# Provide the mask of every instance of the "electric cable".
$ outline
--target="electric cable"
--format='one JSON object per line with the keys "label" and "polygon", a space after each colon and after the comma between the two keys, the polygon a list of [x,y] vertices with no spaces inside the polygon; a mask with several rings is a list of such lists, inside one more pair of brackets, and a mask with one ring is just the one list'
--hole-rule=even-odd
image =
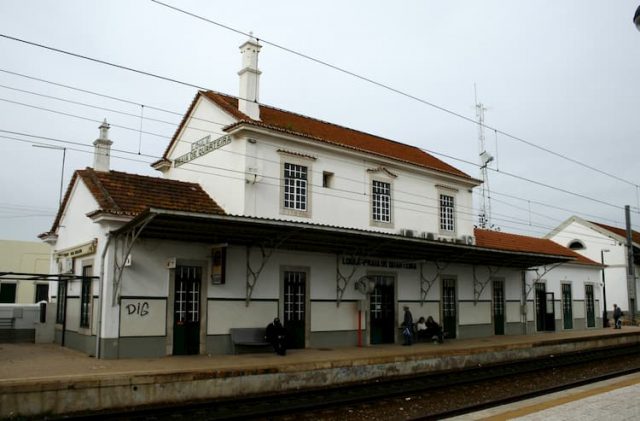
{"label": "electric cable", "polygon": [[556,152],[494,127],[485,124],[481,124],[477,121],[452,110],[383,83],[364,76],[327,62],[276,43],[264,39],[256,37],[252,34],[239,30],[204,17],[157,0],[151,0],[152,2],[192,17],[226,29],[230,31],[250,37],[284,51],[358,79],[413,100],[431,107],[476,125],[480,125],[513,140],[518,141],[578,165],[633,186],[639,186],[638,184],[596,168],[590,165]]}

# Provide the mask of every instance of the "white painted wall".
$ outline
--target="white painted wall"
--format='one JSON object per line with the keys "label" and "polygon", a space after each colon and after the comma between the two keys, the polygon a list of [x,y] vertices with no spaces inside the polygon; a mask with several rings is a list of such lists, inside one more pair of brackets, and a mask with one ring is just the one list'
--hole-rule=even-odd
{"label": "white painted wall", "polygon": [[576,252],[596,262],[601,262],[601,252],[604,248],[611,251],[604,253],[604,263],[608,266],[605,269],[606,291],[607,297],[608,311],[612,311],[613,303],[618,304],[624,311],[628,311],[627,274],[627,254],[625,245],[600,232],[593,229],[577,221],[573,221],[549,239],[566,247],[574,240],[581,240],[587,247],[583,250],[576,250]]}
{"label": "white painted wall", "polygon": [[[227,213],[239,215],[244,213],[245,155],[245,140],[234,138],[232,143],[176,168],[172,167],[164,173],[165,178],[198,183]],[[212,139],[216,139],[226,134],[221,128],[235,121],[230,115],[215,105],[211,100],[200,96],[189,119],[181,131],[168,156],[172,160],[191,151],[191,144],[209,135]]]}
{"label": "white painted wall", "polygon": [[[384,158],[291,136],[276,137],[263,131],[246,132],[234,134],[232,143],[165,172],[165,177],[199,183],[227,213],[233,214],[309,222],[395,233],[402,229],[411,229],[417,233],[426,232],[439,233],[439,186],[449,187],[456,200],[456,237],[473,235],[473,221],[471,185],[456,178]],[[233,122],[233,118],[206,98],[200,97],[187,124],[179,135],[179,140],[167,156],[171,160],[190,151],[192,143],[207,135],[214,138],[224,135],[220,126],[207,121],[215,121],[225,125]],[[308,166],[309,195],[307,216],[291,215],[282,210],[282,169],[285,162],[293,162]],[[371,224],[371,178],[386,177],[383,172],[373,173],[366,171],[384,167],[398,177],[392,177],[392,224]],[[333,173],[331,188],[322,187],[322,176],[324,171]]]}
{"label": "white painted wall", "polygon": [[166,314],[167,304],[166,299],[138,298],[140,299],[122,299],[120,307],[121,311],[120,320],[120,337],[166,336]]}

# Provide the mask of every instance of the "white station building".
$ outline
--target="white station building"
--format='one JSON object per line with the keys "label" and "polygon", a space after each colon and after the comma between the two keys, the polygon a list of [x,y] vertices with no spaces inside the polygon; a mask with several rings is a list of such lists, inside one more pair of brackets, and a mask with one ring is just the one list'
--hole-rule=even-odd
{"label": "white station building", "polygon": [[209,91],[198,91],[161,160],[153,164],[163,177],[149,177],[114,171],[109,168],[110,141],[106,121],[100,128],[93,167],[75,172],[51,230],[40,237],[53,246],[52,272],[78,275],[79,279],[59,283],[54,293],[57,304],[56,342],[102,358],[146,357],[185,354],[220,354],[234,352],[229,329],[263,327],[278,315],[285,322],[290,348],[354,346],[398,343],[403,305],[409,306],[415,318],[431,315],[443,325],[449,339],[601,327],[601,265],[553,241],[474,228],[472,190],[481,182],[415,147],[258,103],[259,71],[256,64],[260,46],[253,38],[241,46],[240,98]]}

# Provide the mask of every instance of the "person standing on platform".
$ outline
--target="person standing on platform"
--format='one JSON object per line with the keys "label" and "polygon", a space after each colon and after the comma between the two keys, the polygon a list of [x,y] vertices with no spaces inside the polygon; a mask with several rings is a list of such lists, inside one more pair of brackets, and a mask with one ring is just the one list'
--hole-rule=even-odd
{"label": "person standing on platform", "polygon": [[404,320],[401,326],[403,327],[402,333],[404,338],[404,342],[403,345],[406,346],[412,345],[413,329],[413,318],[408,306],[405,305],[403,308],[404,310]]}
{"label": "person standing on platform", "polygon": [[614,309],[613,312],[613,317],[615,322],[614,325],[614,329],[621,329],[621,320],[620,320],[623,315],[622,311],[621,311],[620,307],[617,306],[617,304],[613,304]]}

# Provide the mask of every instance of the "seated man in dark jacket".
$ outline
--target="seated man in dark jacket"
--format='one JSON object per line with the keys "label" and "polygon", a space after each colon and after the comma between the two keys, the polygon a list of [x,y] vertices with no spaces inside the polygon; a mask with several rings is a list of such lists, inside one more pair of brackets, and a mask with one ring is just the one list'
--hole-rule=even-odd
{"label": "seated man in dark jacket", "polygon": [[266,338],[267,342],[271,343],[274,348],[275,352],[279,355],[286,355],[286,331],[282,324],[277,316],[273,322],[268,325],[266,329]]}

